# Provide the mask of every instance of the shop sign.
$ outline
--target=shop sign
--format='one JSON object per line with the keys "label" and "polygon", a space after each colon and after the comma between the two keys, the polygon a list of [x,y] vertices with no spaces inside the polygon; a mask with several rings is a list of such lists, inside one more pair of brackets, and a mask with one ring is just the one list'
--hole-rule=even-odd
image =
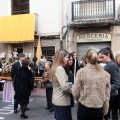
{"label": "shop sign", "polygon": [[88,42],[98,42],[111,41],[111,34],[101,33],[88,33],[90,34],[85,34],[77,36],[77,43]]}

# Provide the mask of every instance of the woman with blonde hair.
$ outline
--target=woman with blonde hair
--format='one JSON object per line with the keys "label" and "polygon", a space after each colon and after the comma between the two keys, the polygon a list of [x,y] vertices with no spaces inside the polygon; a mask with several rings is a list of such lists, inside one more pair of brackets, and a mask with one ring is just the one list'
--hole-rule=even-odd
{"label": "woman with blonde hair", "polygon": [[70,98],[71,90],[70,86],[71,87],[68,83],[68,77],[63,67],[67,64],[68,59],[68,55],[67,51],[63,50],[57,50],[57,51],[54,56],[53,59],[53,64],[51,68],[50,75],[51,80],[53,85],[53,95],[52,102],[54,105],[55,115],[55,119],[58,120],[72,120],[71,111],[71,102]]}
{"label": "woman with blonde hair", "polygon": [[109,106],[110,88],[111,88],[110,83],[110,75],[105,71],[104,70],[97,62],[98,62],[98,57],[97,52],[91,49],[87,51],[86,55],[86,59],[87,63],[85,67],[80,69],[77,73],[75,83],[73,90],[73,94],[74,98],[78,101],[78,105],[77,118],[79,120],[103,120],[103,116],[107,114]]}

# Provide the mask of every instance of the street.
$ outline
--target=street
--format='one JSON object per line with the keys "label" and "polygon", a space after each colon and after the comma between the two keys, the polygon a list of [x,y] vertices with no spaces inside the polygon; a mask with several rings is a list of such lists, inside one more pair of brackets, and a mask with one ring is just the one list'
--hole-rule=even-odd
{"label": "street", "polygon": [[[29,118],[27,119],[32,120],[54,120],[54,112],[51,113],[47,110],[45,110],[46,104],[45,89],[35,88],[32,92],[32,94],[30,98],[30,102],[28,106],[31,109],[26,111],[26,116],[27,114]],[[18,113],[16,114],[13,113],[13,103],[9,102],[2,102],[2,90],[0,93],[1,93],[0,96],[0,120],[18,120],[22,119],[20,117],[21,111],[19,106]],[[76,104],[74,108],[72,108],[73,116],[73,120],[76,120],[76,109],[77,111],[76,107],[77,109]]]}
{"label": "street", "polygon": [[[51,113],[47,110],[45,110],[46,104],[45,89],[37,88],[35,88],[32,92],[30,99],[30,102],[28,106],[31,109],[26,111],[26,116],[27,114],[29,118],[27,119],[32,120],[54,120],[54,112]],[[0,106],[0,120],[18,120],[22,119],[20,117],[21,111],[19,106],[18,113],[16,114],[13,113],[13,103],[9,102],[2,102],[2,91],[0,91],[0,101],[1,99]],[[77,120],[77,104],[75,104],[75,105],[72,109],[72,116],[73,120]],[[120,120],[120,115],[119,118]]]}

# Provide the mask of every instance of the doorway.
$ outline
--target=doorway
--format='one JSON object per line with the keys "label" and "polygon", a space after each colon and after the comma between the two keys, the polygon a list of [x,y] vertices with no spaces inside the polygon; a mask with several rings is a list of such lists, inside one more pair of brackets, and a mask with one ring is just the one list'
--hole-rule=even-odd
{"label": "doorway", "polygon": [[18,48],[17,49],[18,54],[23,53],[23,44],[14,44],[13,46],[13,50],[14,48]]}

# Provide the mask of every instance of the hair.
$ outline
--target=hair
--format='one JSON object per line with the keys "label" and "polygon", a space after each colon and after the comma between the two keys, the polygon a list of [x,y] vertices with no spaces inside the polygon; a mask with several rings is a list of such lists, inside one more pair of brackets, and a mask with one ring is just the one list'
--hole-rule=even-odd
{"label": "hair", "polygon": [[68,55],[68,52],[66,50],[60,49],[58,50],[57,50],[53,58],[53,64],[50,71],[50,78],[53,78],[55,74],[56,70],[58,66],[65,66],[64,60],[63,62],[64,57]]}
{"label": "hair", "polygon": [[90,64],[95,65],[98,70],[101,70],[102,67],[98,64],[98,55],[96,51],[92,49],[89,49],[86,54],[86,58],[87,58]]}
{"label": "hair", "polygon": [[110,59],[114,61],[115,63],[115,58],[114,58],[112,50],[108,47],[102,49],[97,53],[99,53],[103,54],[107,56],[109,54],[110,55]]}
{"label": "hair", "polygon": [[45,55],[41,55],[41,59],[45,57]]}
{"label": "hair", "polygon": [[44,63],[48,63],[48,64],[50,67],[51,69],[52,63],[53,62],[47,61]]}
{"label": "hair", "polygon": [[32,60],[35,62],[37,61],[37,57],[35,55],[35,58],[34,56]]}
{"label": "hair", "polygon": [[117,55],[116,53],[115,60],[117,63],[117,59],[120,58],[120,53],[118,53]]}
{"label": "hair", "polygon": [[[68,64],[64,66],[65,72],[68,74],[71,69],[72,71],[72,66],[69,66]],[[72,60],[73,58],[73,57],[71,53],[68,53],[68,62],[72,56]]]}
{"label": "hair", "polygon": [[[74,54],[78,55],[77,54],[76,52],[71,52],[71,54],[73,57],[74,59]],[[77,59],[77,56],[76,57]]]}
{"label": "hair", "polygon": [[23,60],[22,63],[22,67],[28,67],[29,66],[29,62],[26,58],[26,60]]}
{"label": "hair", "polygon": [[84,55],[81,59],[80,64],[80,68],[84,68],[87,63],[86,60],[86,55]]}
{"label": "hair", "polygon": [[25,57],[27,56],[23,53],[20,53],[19,56],[19,58],[24,57]]}

